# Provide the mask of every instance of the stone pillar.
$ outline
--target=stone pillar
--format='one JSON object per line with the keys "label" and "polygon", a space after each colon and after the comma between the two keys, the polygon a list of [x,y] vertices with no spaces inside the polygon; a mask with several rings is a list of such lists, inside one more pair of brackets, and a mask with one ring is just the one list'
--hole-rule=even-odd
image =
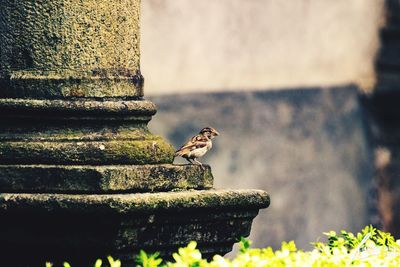
{"label": "stone pillar", "polygon": [[139,32],[139,1],[130,0],[120,1],[98,0],[76,1],[72,0],[36,1],[10,1],[2,0],[0,15],[0,107],[2,118],[7,120],[1,124],[0,162],[14,164],[92,164],[96,165],[123,164],[168,163],[172,162],[173,148],[161,138],[148,133],[146,124],[157,110],[151,102],[143,100],[143,78],[140,71]]}
{"label": "stone pillar", "polygon": [[228,252],[239,237],[249,234],[252,219],[257,215],[259,209],[269,206],[269,197],[264,191],[250,190],[212,190],[213,178],[210,169],[191,165],[172,165],[174,148],[162,138],[149,132],[147,124],[156,111],[154,104],[143,99],[143,78],[140,72],[139,31],[139,0],[87,0],[17,1],[1,0],[0,19],[0,251],[16,266],[42,266],[44,261],[66,260],[83,267],[96,258],[111,254],[131,263],[139,248],[168,254],[191,240],[197,240],[201,249],[208,255]]}
{"label": "stone pillar", "polygon": [[2,86],[1,97],[8,97],[44,99],[54,98],[65,99],[74,97],[95,98],[113,97],[138,98],[143,96],[143,78],[140,73],[139,28],[139,1],[127,1],[88,0],[82,1],[66,0],[44,1],[37,2],[28,0],[14,1],[2,0],[0,36],[1,51],[0,58],[0,77]]}

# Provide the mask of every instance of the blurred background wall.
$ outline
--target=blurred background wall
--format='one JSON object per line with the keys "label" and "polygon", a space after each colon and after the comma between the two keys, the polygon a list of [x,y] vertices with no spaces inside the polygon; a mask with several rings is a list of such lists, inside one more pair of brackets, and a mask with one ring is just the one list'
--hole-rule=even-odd
{"label": "blurred background wall", "polygon": [[[142,2],[142,38],[141,42],[142,60],[142,72],[146,79],[144,94],[158,105],[158,112],[150,124],[152,131],[167,137],[177,147],[205,126],[211,125],[221,132],[221,136],[215,140],[213,149],[202,161],[212,165],[216,187],[264,189],[271,194],[272,202],[269,208],[260,212],[254,223],[251,238],[256,246],[280,246],[281,241],[294,240],[302,248],[309,248],[311,243],[321,237],[323,231],[344,229],[358,232],[365,224],[373,223],[381,227],[382,215],[378,204],[380,200],[374,159],[377,143],[373,135],[370,109],[365,108],[366,101],[360,101],[360,92],[373,94],[377,78],[375,60],[380,48],[380,30],[386,19],[385,0],[301,0],[297,1],[269,0],[147,0]],[[175,163],[185,163],[178,159]]]}
{"label": "blurred background wall", "polygon": [[234,90],[265,90],[305,86],[321,86],[354,83],[360,84],[364,87],[370,87],[374,79],[373,61],[378,45],[378,30],[383,21],[382,10],[383,0],[257,0],[172,0],[143,0],[141,24],[142,70],[146,78],[146,95]]}

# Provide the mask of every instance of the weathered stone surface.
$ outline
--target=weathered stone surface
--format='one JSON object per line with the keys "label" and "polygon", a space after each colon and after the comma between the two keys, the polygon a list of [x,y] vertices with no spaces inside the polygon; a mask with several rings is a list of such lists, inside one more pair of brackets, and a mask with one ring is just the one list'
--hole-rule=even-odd
{"label": "weathered stone surface", "polygon": [[[204,257],[209,258],[216,254],[223,255],[232,250],[232,245],[238,241],[240,237],[249,235],[252,220],[259,212],[255,209],[236,209],[235,211],[217,210],[210,209],[179,212],[158,213],[154,215],[139,214],[121,217],[87,217],[83,216],[74,218],[63,216],[45,216],[37,217],[30,215],[9,217],[0,222],[2,226],[0,240],[1,255],[8,255],[2,260],[2,264],[13,263],[5,266],[42,266],[45,261],[55,262],[68,260],[74,266],[93,266],[95,259],[109,255],[122,260],[124,266],[134,266],[134,258],[142,248],[150,253],[158,251],[166,260],[180,247],[186,246],[191,240],[196,240]],[[29,220],[29,224],[22,222]],[[24,257],[20,257],[22,250]],[[5,229],[3,225],[9,226]]]}
{"label": "weathered stone surface", "polygon": [[99,142],[104,141],[120,141],[129,140],[133,141],[146,140],[153,140],[159,138],[150,133],[145,122],[129,121],[116,122],[112,121],[85,121],[84,123],[80,121],[61,121],[55,120],[47,121],[45,125],[42,120],[38,118],[34,118],[21,120],[16,119],[12,121],[0,118],[0,142],[77,142],[77,146],[84,142],[95,141]]}
{"label": "weathered stone surface", "polygon": [[67,164],[82,165],[93,164],[97,165],[124,164],[145,164],[172,163],[174,148],[164,139],[149,132],[146,124],[156,112],[154,103],[144,100],[75,100],[71,101],[61,100],[4,99],[0,99],[0,163],[5,164]]}
{"label": "weathered stone surface", "polygon": [[[231,250],[232,245],[241,237],[249,234],[252,220],[257,214],[259,209],[269,206],[269,197],[266,192],[258,190],[208,190],[204,191],[194,191],[159,193],[98,195],[34,194],[0,194],[0,251],[5,253],[15,262],[41,263],[45,260],[68,260],[73,263],[80,263],[110,254],[118,257],[129,263],[140,248],[149,251],[159,251],[166,256],[181,246],[185,246],[190,240],[196,240],[207,258],[215,254],[224,254]],[[12,257],[20,254],[24,250],[24,257]]]}
{"label": "weathered stone surface", "polygon": [[50,212],[64,212],[70,214],[82,213],[87,214],[129,214],[137,212],[151,213],[157,211],[164,211],[171,210],[175,211],[189,209],[224,209],[247,208],[253,207],[255,209],[265,208],[269,206],[269,196],[265,191],[259,190],[224,190],[209,190],[174,192],[149,193],[129,194],[81,195],[63,194],[33,194],[11,193],[2,193],[0,196],[0,214],[9,213],[30,212],[34,212],[38,214]]}
{"label": "weathered stone surface", "polygon": [[0,15],[0,45],[1,49],[0,66],[0,97],[47,98],[143,96],[143,78],[140,73],[139,28],[139,18],[140,0],[123,1],[95,0],[80,1],[66,0],[58,0],[42,2],[38,4],[29,0],[13,1],[6,0],[2,2],[2,9]]}
{"label": "weathered stone surface", "polygon": [[102,116],[102,119],[107,119],[107,117],[113,117],[120,118],[124,116],[126,121],[131,116],[145,116],[149,118],[156,113],[156,107],[152,102],[143,99],[139,100],[111,100],[107,99],[99,100],[53,100],[23,99],[11,99],[7,98],[3,99],[0,98],[0,113],[1,117],[5,116],[14,118],[23,117],[30,117],[43,116],[44,118],[49,117],[64,117],[70,119],[76,118],[83,119],[89,117]]}
{"label": "weathered stone surface", "polygon": [[207,255],[227,252],[240,236],[249,234],[252,219],[257,215],[259,209],[269,206],[269,196],[265,191],[239,190],[196,190],[176,192],[137,193],[143,191],[157,191],[177,189],[206,189],[212,187],[212,176],[209,168],[201,169],[197,166],[155,165],[173,162],[174,147],[163,139],[150,133],[146,125],[155,111],[155,105],[141,98],[143,82],[139,64],[139,0],[89,0],[15,1],[5,0],[1,2],[0,17],[0,244],[1,264],[5,266],[42,266],[45,260],[68,260],[75,266],[90,266],[88,260],[111,254],[130,262],[139,249],[169,253],[195,239]]}
{"label": "weathered stone surface", "polygon": [[8,141],[0,142],[0,161],[3,164],[66,164],[70,165],[91,164],[97,165],[104,164],[155,164],[172,163],[173,159],[174,148],[162,138],[154,135],[153,137],[145,140],[120,140],[114,141],[110,140],[98,141],[84,141],[62,142],[34,141],[28,142]]}
{"label": "weathered stone surface", "polygon": [[149,192],[190,189],[210,189],[213,185],[213,177],[209,166],[202,167],[197,165],[156,165],[108,166],[85,166],[41,165],[0,165],[0,192],[28,192],[47,193],[51,192],[86,193],[136,192]]}

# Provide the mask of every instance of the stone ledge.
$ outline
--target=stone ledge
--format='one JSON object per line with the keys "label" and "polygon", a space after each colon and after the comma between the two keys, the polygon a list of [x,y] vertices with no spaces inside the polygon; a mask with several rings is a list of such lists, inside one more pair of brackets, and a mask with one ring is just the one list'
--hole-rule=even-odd
{"label": "stone ledge", "polygon": [[95,141],[84,141],[80,142],[74,141],[61,141],[47,142],[46,140],[40,141],[15,142],[11,141],[0,142],[0,160],[1,164],[21,164],[76,165],[123,165],[164,164],[173,162],[174,148],[165,140],[158,136],[149,136],[149,138],[144,140],[117,140]]}
{"label": "stone ledge", "polygon": [[55,212],[62,213],[99,214],[116,214],[151,213],[158,211],[165,211],[194,210],[211,209],[215,210],[222,209],[241,209],[248,208],[257,209],[269,207],[270,202],[270,198],[267,192],[260,190],[222,190],[199,190],[175,192],[125,194],[91,195],[51,194],[37,194],[5,193],[0,194],[0,215],[6,213],[34,212],[38,214],[42,212],[47,214]]}
{"label": "stone ledge", "polygon": [[42,165],[0,165],[0,192],[20,192],[61,193],[100,193],[125,192],[154,192],[174,190],[201,189],[210,189],[213,185],[213,177],[209,166],[202,168],[197,165],[180,165],[165,164],[161,165],[142,165],[108,166],[86,166]]}
{"label": "stone ledge", "polygon": [[146,118],[148,121],[156,112],[156,105],[150,101],[142,99],[140,100],[125,100],[121,99],[105,100],[86,99],[74,100],[52,100],[28,99],[0,98],[0,113],[1,117],[35,117],[39,115],[43,116],[42,118],[54,117],[65,118],[69,119],[78,117],[81,118],[90,118],[94,116],[101,116],[105,118],[116,116],[125,116],[129,119],[129,116],[140,118]]}
{"label": "stone ledge", "polygon": [[42,98],[46,99],[51,98],[63,99],[74,98],[87,98],[118,97],[141,97],[144,95],[143,90],[143,85],[144,79],[139,70],[135,74],[135,70],[125,69],[115,72],[112,70],[105,68],[91,71],[85,70],[72,71],[60,70],[55,71],[17,70],[7,72],[6,78],[0,79],[0,84],[4,85],[1,94],[2,97],[31,98]]}

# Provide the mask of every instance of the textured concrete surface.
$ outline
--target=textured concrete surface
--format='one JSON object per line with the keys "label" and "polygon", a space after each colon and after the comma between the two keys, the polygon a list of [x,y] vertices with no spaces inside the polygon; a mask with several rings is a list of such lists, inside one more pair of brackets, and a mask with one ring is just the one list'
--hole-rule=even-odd
{"label": "textured concrete surface", "polygon": [[38,3],[27,0],[15,1],[3,0],[0,16],[0,44],[1,48],[0,63],[0,97],[62,98],[71,97],[91,97],[142,96],[143,78],[140,73],[139,28],[139,17],[140,1],[134,0],[125,1],[93,0],[84,1],[72,0],[57,0]]}
{"label": "textured concrete surface", "polygon": [[[266,192],[258,190],[211,190],[195,191],[156,193],[97,195],[33,194],[0,194],[0,249],[9,256],[1,263],[17,266],[28,266],[24,263],[29,262],[33,266],[40,266],[44,260],[58,261],[67,260],[76,266],[88,266],[88,260],[92,265],[94,259],[111,254],[123,260],[124,264],[133,264],[135,256],[142,248],[149,252],[159,251],[164,255],[169,255],[179,247],[186,245],[190,240],[196,240],[207,258],[216,253],[223,254],[231,250],[232,245],[242,236],[247,236],[250,231],[252,219],[257,215],[259,209],[269,206],[269,197]],[[24,257],[18,257],[22,250]]]}
{"label": "textured concrete surface", "polygon": [[179,211],[187,209],[201,210],[202,209],[214,209],[251,208],[256,209],[268,207],[270,202],[269,196],[265,191],[259,190],[221,190],[195,190],[179,192],[146,193],[130,194],[106,194],[98,195],[94,194],[86,195],[64,194],[33,194],[11,193],[2,193],[0,196],[0,214],[34,212],[38,214],[49,212],[57,212],[94,214],[98,213],[121,214],[128,214],[138,212],[151,213],[163,210],[166,211]]}
{"label": "textured concrete surface", "polygon": [[0,165],[0,187],[2,193],[8,192],[31,193],[82,193],[87,194],[125,192],[152,192],[178,190],[199,189],[210,189],[213,185],[213,178],[210,167],[206,166],[202,167],[197,165],[182,165],[159,164],[155,165],[127,165],[105,166],[79,166],[45,165]]}
{"label": "textured concrete surface", "polygon": [[113,115],[119,118],[123,116],[133,115],[150,117],[156,113],[156,106],[151,102],[143,99],[137,100],[112,100],[108,99],[88,100],[48,100],[28,99],[0,98],[0,110],[3,115],[10,112],[9,116],[13,116],[22,115],[26,117],[38,115],[51,117],[56,115],[60,115],[80,116],[84,118],[91,115],[99,115],[106,118]]}
{"label": "textured concrete surface", "polygon": [[[150,124],[152,131],[167,137],[177,147],[202,128],[209,125],[215,128],[222,134],[214,140],[212,149],[201,161],[210,164],[213,170],[215,186],[227,188],[255,188],[267,190],[271,195],[272,202],[269,208],[260,212],[253,225],[251,238],[256,246],[271,245],[278,248],[282,240],[294,240],[302,248],[310,248],[310,242],[322,237],[322,231],[346,229],[350,231],[357,231],[370,222],[369,192],[373,175],[373,156],[369,146],[363,120],[363,112],[359,104],[357,88],[351,86],[336,88],[312,88],[284,91],[261,92],[175,95],[151,98],[159,107],[159,113]],[[174,162],[184,162],[178,159]]]}
{"label": "textured concrete surface", "polygon": [[155,105],[148,100],[72,100],[68,101],[60,100],[5,99],[4,99],[0,99],[0,160],[2,164],[67,164],[83,165],[92,164],[96,165],[125,164],[146,164],[171,163],[174,151],[171,145],[159,136],[152,135],[147,128],[147,123],[156,112]]}
{"label": "textured concrete surface", "polygon": [[15,141],[6,141],[0,142],[0,161],[4,164],[52,164],[81,165],[134,164],[158,164],[171,163],[174,151],[172,146],[159,136],[155,136],[142,140],[119,140],[115,141],[111,140],[97,141],[57,141],[29,141],[25,142]]}

